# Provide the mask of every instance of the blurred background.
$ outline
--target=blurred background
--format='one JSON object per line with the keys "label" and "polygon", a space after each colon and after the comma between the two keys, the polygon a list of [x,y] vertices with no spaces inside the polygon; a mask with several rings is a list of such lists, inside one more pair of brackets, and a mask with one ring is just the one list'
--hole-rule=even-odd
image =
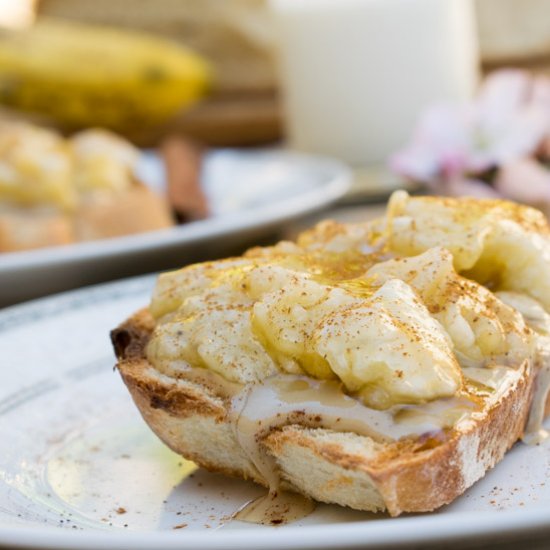
{"label": "blurred background", "polygon": [[[0,284],[6,258],[61,245],[73,245],[154,231],[170,236],[148,244],[148,252],[130,239],[123,269],[110,260],[111,270],[92,262],[61,284],[0,296],[3,303],[96,281],[177,266],[188,261],[241,251],[251,244],[289,237],[324,216],[353,222],[378,215],[391,191],[402,187],[410,192],[509,198],[550,211],[550,24],[548,0],[94,0],[0,0]],[[320,182],[317,201],[301,187],[308,169],[283,154],[290,152],[336,159],[343,171],[325,177],[350,181],[329,194]],[[283,216],[253,220],[250,212],[294,194],[312,203]],[[239,220],[212,231],[216,241],[194,237],[190,227],[200,228],[229,213]],[[222,150],[244,164],[233,172],[218,160]],[[19,260],[11,260],[11,277],[21,274]],[[267,149],[280,155],[266,164],[262,155]],[[250,162],[265,165],[251,178]],[[187,231],[185,239],[168,232],[173,228]]]}
{"label": "blurred background", "polygon": [[[3,27],[23,27],[47,17],[71,22],[142,31],[171,40],[193,49],[212,64],[215,82],[207,98],[188,113],[177,113],[171,121],[171,126],[214,145],[254,145],[276,141],[285,136],[280,99],[281,84],[276,64],[276,25],[267,0],[141,0],[17,0],[1,0],[0,5],[0,22]],[[474,6],[477,17],[476,32],[479,42],[479,67],[483,74],[504,67],[514,66],[548,73],[550,69],[550,23],[548,19],[548,3],[544,0],[476,0]],[[135,128],[143,144],[154,144],[167,128]],[[389,0],[390,9],[395,8],[394,18],[398,18],[405,2]],[[314,0],[306,3],[314,18],[316,9]],[[430,22],[418,20],[409,23],[421,27]],[[368,1],[359,2],[365,10],[373,9]],[[327,36],[322,39],[332,43],[334,37]],[[338,10],[338,2],[332,2],[332,9]],[[384,51],[378,53],[383,64]]]}
{"label": "blurred background", "polygon": [[[277,39],[274,19],[267,0],[132,0],[97,0],[93,2],[82,0],[1,0],[0,5],[0,22],[2,27],[15,28],[28,26],[46,17],[79,23],[142,31],[188,46],[209,60],[213,67],[215,81],[208,98],[187,114],[179,113],[171,121],[174,127],[215,145],[235,145],[267,143],[280,139],[284,134],[280,101],[281,84],[276,64]],[[550,65],[550,26],[547,15],[548,6],[545,0],[475,0],[476,32],[479,43],[479,67],[484,75],[498,68],[513,66],[548,73]],[[135,128],[137,140],[147,144],[155,143],[167,128]],[[404,2],[389,0],[390,9],[395,9],[394,18],[399,18]],[[314,0],[309,2],[310,17],[316,17]],[[430,21],[417,20],[410,23],[421,27]],[[359,2],[365,10],[374,9],[368,2]],[[332,9],[337,9],[338,2],[333,2]],[[378,53],[383,63],[384,51]],[[327,36],[326,43],[335,38]]]}

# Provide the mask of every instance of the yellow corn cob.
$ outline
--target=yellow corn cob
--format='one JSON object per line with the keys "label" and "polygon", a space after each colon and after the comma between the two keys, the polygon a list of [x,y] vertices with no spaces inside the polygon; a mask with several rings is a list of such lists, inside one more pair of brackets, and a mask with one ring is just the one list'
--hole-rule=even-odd
{"label": "yellow corn cob", "polygon": [[51,117],[65,127],[73,129],[90,126],[101,126],[125,133],[163,123],[178,111],[194,102],[206,92],[210,81],[210,70],[207,63],[196,54],[171,42],[137,32],[42,19],[30,29],[18,31],[3,31],[0,35],[0,102],[10,107]]}

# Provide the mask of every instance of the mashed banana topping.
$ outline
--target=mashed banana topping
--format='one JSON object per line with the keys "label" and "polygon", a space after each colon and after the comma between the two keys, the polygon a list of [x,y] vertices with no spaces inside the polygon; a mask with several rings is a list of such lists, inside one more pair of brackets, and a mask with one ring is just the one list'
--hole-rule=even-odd
{"label": "mashed banana topping", "polygon": [[362,399],[364,403],[374,408],[387,408],[396,403],[417,403],[454,395],[461,386],[460,368],[453,354],[450,340],[437,320],[432,317],[407,284],[397,279],[390,279],[370,298],[352,308],[337,312],[325,318],[319,326],[316,336],[316,348],[328,361],[332,369],[344,383],[345,387]]}
{"label": "mashed banana topping", "polygon": [[366,278],[373,278],[381,283],[391,278],[397,278],[403,280],[415,290],[430,312],[441,324],[453,342],[455,354],[463,367],[477,367],[497,364],[511,366],[520,364],[525,358],[533,354],[535,347],[535,338],[520,313],[502,301],[486,288],[457,274],[453,267],[453,257],[449,251],[440,247],[435,247],[417,256],[386,261],[372,267],[366,274]]}
{"label": "mashed banana topping", "polygon": [[0,128],[0,200],[11,205],[48,208],[63,211],[73,211],[82,199],[82,195],[90,193],[118,192],[129,188],[133,181],[133,173],[139,157],[139,152],[134,146],[110,132],[94,129],[83,131],[68,140],[56,132],[25,123],[3,122]]}
{"label": "mashed banana topping", "polygon": [[481,201],[465,199],[414,198],[398,191],[391,200],[386,218],[367,224],[345,225],[327,221],[302,235],[295,243],[283,242],[271,247],[253,249],[243,257],[195,265],[160,276],[150,308],[158,323],[146,350],[149,362],[166,374],[197,367],[209,369],[229,381],[241,384],[259,383],[278,373],[338,381],[346,392],[373,409],[388,409],[396,405],[420,404],[469,392],[469,377],[480,369],[518,368],[526,359],[535,361],[540,345],[539,333],[547,327],[550,277],[550,247],[547,227],[536,211],[501,201]]}
{"label": "mashed banana topping", "polygon": [[28,206],[37,204],[68,209],[73,208],[76,202],[76,194],[72,184],[72,165],[69,147],[62,137],[51,131],[20,123],[3,123],[0,127],[0,199],[10,203]]}
{"label": "mashed banana topping", "polygon": [[[297,272],[278,265],[241,265],[219,271],[207,265],[195,280],[204,282],[211,275],[210,285],[205,289],[192,288],[177,310],[158,326],[148,346],[148,360],[159,369],[174,369],[174,362],[184,362],[183,368],[190,366],[204,366],[235,382],[246,383],[260,381],[277,372],[304,374],[320,379],[339,378],[349,392],[356,393],[367,404],[375,408],[386,408],[395,403],[414,403],[455,394],[460,386],[460,370],[451,350],[451,343],[441,326],[429,313],[406,283],[393,279],[366,298],[363,288],[355,290],[317,283],[310,274]],[[166,311],[157,303],[154,311]],[[170,289],[165,277],[162,286]],[[171,292],[164,290],[168,300]]]}
{"label": "mashed banana topping", "polygon": [[379,223],[378,229],[386,240],[386,246],[395,253],[402,256],[413,256],[426,251],[435,246],[442,246],[451,252],[457,271],[494,291],[507,290],[526,294],[538,300],[546,310],[550,309],[550,231],[546,218],[539,210],[500,200],[458,199],[434,197],[411,198],[404,192],[396,192],[389,201],[387,217]]}
{"label": "mashed banana topping", "polygon": [[70,143],[74,166],[74,184],[79,192],[100,192],[104,191],[115,192],[124,190],[131,186],[133,173],[139,159],[140,153],[135,147],[125,140],[110,132],[98,129],[91,131],[82,131],[71,138]]}

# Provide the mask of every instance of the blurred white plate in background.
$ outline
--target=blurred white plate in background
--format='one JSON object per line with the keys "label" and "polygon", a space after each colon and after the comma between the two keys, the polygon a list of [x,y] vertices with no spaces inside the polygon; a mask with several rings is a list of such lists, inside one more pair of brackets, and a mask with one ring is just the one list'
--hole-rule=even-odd
{"label": "blurred white plate in background", "polygon": [[[0,254],[0,307],[38,296],[117,278],[181,266],[189,262],[209,257],[226,255],[225,251],[243,244],[249,244],[274,232],[288,221],[326,206],[345,194],[351,183],[350,172],[346,166],[335,160],[278,150],[218,150],[207,154],[203,167],[203,183],[213,213],[213,217],[164,230],[34,251]],[[137,175],[153,187],[161,189],[164,185],[163,167],[159,157],[145,152]]]}
{"label": "blurred white plate in background", "polygon": [[264,491],[253,483],[200,471],[167,449],[147,428],[117,372],[113,372],[114,358],[109,340],[109,330],[148,302],[154,277],[141,277],[52,297],[0,311],[0,346],[4,366],[0,394],[0,548],[99,549],[198,549],[207,550],[358,549],[435,544],[455,547],[459,540],[480,544],[498,537],[523,537],[523,546],[534,548],[525,538],[534,533],[541,537],[550,534],[550,439],[538,446],[516,444],[500,464],[451,505],[431,514],[416,514],[393,519],[330,505],[319,505],[314,513],[301,521],[283,527],[264,527],[230,520],[232,513]]}

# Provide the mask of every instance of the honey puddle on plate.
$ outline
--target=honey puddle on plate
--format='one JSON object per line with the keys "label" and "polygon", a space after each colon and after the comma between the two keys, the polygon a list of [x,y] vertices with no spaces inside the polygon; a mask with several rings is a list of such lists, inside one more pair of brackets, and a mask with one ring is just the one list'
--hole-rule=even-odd
{"label": "honey puddle on plate", "polygon": [[315,508],[315,504],[311,499],[293,492],[279,491],[270,491],[269,493],[249,502],[235,514],[234,519],[252,523],[267,525],[280,525],[301,519],[307,516],[313,512]]}

